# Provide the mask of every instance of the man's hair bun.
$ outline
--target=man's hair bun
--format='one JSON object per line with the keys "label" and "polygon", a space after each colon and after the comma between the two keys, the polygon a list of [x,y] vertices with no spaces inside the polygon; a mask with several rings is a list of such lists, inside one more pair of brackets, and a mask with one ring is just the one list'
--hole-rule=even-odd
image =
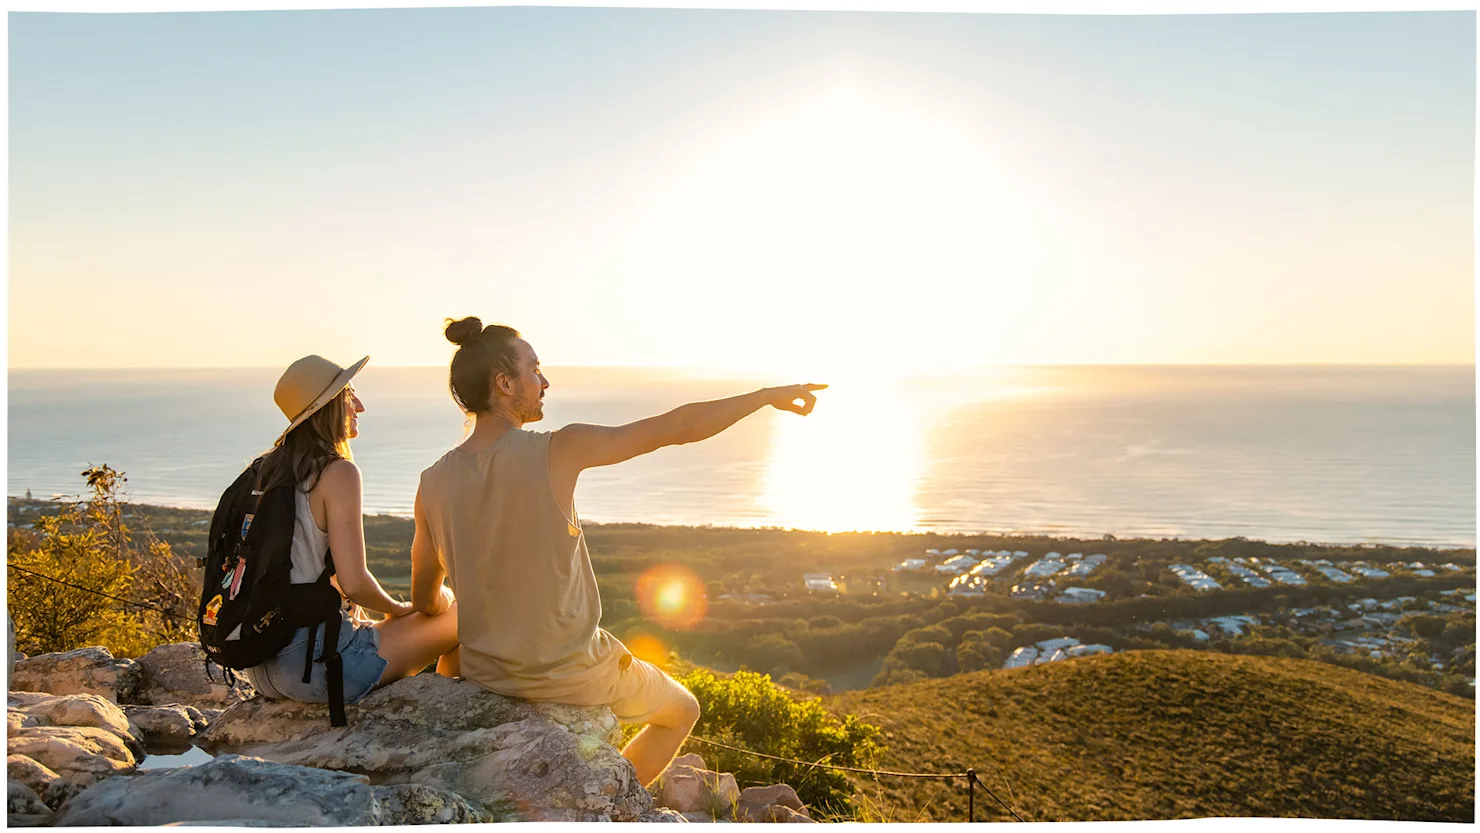
{"label": "man's hair bun", "polygon": [[451,342],[460,346],[481,334],[483,330],[482,322],[476,317],[469,317],[456,321],[449,320],[445,330],[445,336]]}

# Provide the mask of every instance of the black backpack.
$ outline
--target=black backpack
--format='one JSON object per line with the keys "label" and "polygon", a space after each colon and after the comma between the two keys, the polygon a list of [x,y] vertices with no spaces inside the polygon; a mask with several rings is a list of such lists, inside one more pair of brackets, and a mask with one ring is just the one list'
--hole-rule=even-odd
{"label": "black backpack", "polygon": [[310,682],[317,625],[325,624],[323,652],[317,660],[326,664],[331,726],[345,726],[342,661],[337,649],[341,622],[341,594],[329,583],[335,569],[332,554],[326,553],[324,572],[312,584],[291,584],[291,552],[295,520],[295,485],[289,484],[263,492],[258,490],[259,470],[254,462],[223,494],[211,522],[206,556],[196,560],[204,569],[203,589],[197,616],[201,645],[210,660],[224,668],[241,670],[265,663],[288,646],[299,627],[311,627],[303,681]]}

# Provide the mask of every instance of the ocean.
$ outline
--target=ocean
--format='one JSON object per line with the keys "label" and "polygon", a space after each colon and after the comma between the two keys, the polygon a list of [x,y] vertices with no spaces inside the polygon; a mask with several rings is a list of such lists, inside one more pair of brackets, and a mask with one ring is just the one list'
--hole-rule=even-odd
{"label": "ocean", "polygon": [[[1276,542],[1379,543],[1474,547],[1476,539],[1474,367],[1364,367],[1088,366],[995,368],[948,376],[835,380],[806,419],[767,408],[707,442],[667,448],[628,462],[583,473],[577,489],[577,508],[588,521],[845,530],[1037,533],[1080,536],[1219,538],[1239,536]],[[86,465],[105,463],[125,472],[133,501],[208,509],[250,458],[269,446],[285,423],[270,399],[279,369],[105,371],[10,370],[7,494],[78,494]],[[447,393],[445,368],[378,368],[370,365],[355,382],[367,407],[353,448],[365,480],[365,512],[410,515],[419,472],[462,439],[465,422]],[[527,427],[540,431],[575,422],[620,424],[694,401],[752,391],[760,380],[676,370],[550,368],[545,420]]]}

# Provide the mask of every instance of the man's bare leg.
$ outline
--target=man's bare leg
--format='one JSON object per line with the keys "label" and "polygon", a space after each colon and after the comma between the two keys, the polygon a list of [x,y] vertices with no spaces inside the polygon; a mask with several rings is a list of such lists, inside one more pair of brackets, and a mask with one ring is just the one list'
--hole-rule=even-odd
{"label": "man's bare leg", "polygon": [[700,715],[699,703],[690,695],[682,700],[677,700],[654,715],[650,723],[630,741],[620,753],[634,766],[639,783],[646,786],[662,774],[690,734]]}

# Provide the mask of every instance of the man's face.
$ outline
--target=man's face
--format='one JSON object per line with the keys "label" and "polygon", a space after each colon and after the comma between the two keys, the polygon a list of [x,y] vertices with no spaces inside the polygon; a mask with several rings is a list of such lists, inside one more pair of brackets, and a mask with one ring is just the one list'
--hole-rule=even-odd
{"label": "man's face", "polygon": [[525,423],[536,422],[543,418],[543,399],[545,389],[549,387],[549,383],[540,370],[538,357],[531,346],[520,338],[515,343],[518,358],[519,375],[511,381],[512,393],[509,400],[509,405],[515,416]]}

